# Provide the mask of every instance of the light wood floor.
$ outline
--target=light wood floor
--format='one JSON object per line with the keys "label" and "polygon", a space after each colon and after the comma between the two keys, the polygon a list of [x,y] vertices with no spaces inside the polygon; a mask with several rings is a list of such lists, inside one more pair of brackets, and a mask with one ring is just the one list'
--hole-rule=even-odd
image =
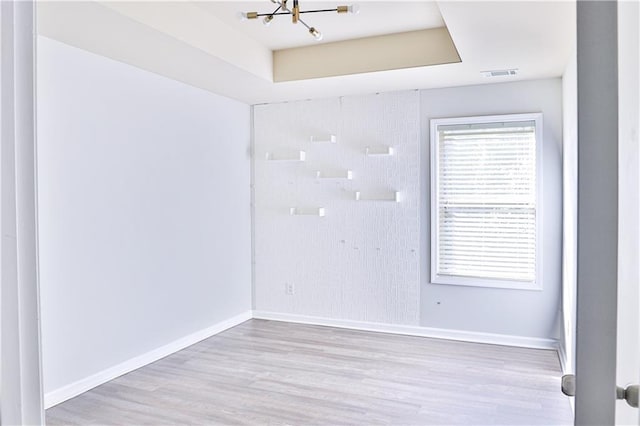
{"label": "light wood floor", "polygon": [[46,418],[48,424],[175,425],[197,424],[262,425],[363,425],[386,424],[398,425],[465,424],[474,425],[571,424],[573,419],[568,399],[560,393],[560,367],[555,351],[536,350],[468,343],[259,320],[251,320],[168,357],[105,384],[48,410]]}

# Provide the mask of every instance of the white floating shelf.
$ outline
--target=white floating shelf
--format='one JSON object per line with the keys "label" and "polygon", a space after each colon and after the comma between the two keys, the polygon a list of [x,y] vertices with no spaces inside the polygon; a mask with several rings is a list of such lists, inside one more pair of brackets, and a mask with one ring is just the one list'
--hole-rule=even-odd
{"label": "white floating shelf", "polygon": [[380,193],[364,194],[359,191],[355,191],[355,201],[381,201],[400,202],[400,192],[395,191],[391,192],[384,193]]}
{"label": "white floating shelf", "polygon": [[291,207],[290,210],[290,215],[295,216],[299,215],[324,217],[325,215],[325,208],[321,207],[317,208],[308,208],[304,209],[304,208]]}
{"label": "white floating shelf", "polygon": [[390,146],[370,146],[365,149],[366,155],[371,156],[389,156],[394,155],[394,148]]}
{"label": "white floating shelf", "polygon": [[305,151],[297,151],[297,152],[286,154],[276,154],[270,152],[266,153],[266,160],[271,161],[305,161],[306,157]]}
{"label": "white floating shelf", "polygon": [[316,177],[320,179],[342,179],[353,180],[353,172],[350,170],[345,170],[343,171],[316,171]]}
{"label": "white floating shelf", "polygon": [[331,135],[317,136],[311,136],[310,139],[312,143],[337,143],[337,139],[336,135],[330,134]]}

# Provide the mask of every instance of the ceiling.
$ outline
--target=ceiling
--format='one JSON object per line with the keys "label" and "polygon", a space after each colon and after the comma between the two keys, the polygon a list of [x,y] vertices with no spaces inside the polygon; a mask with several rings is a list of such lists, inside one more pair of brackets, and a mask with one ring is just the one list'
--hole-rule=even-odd
{"label": "ceiling", "polygon": [[[535,79],[561,76],[570,57],[575,51],[575,1],[440,1],[436,2],[360,1],[360,15],[328,14],[307,19],[320,29],[325,37],[322,43],[446,25],[462,62],[278,83],[273,82],[273,50],[317,43],[306,32],[283,17],[267,28],[258,21],[239,21],[236,15],[239,10],[256,11],[268,10],[273,4],[266,0],[260,2],[193,2],[189,1],[99,2],[71,2],[41,1],[38,6],[38,30],[41,35],[169,77],[249,104],[399,90],[447,87]],[[515,77],[483,78],[481,71],[516,68],[520,71]],[[301,1],[303,8],[326,4]]]}
{"label": "ceiling", "polygon": [[[370,1],[356,4],[361,8],[358,14],[319,13],[302,16],[306,23],[320,30],[323,35],[322,43],[431,28],[445,27],[436,1],[406,2]],[[211,2],[206,1],[194,3],[198,6],[215,16],[235,30],[244,33],[269,49],[274,50],[318,44],[314,38],[309,35],[303,26],[292,24],[290,16],[281,16],[274,19],[268,27],[262,24],[262,20],[241,21],[238,17],[239,12],[255,11],[261,13],[269,13],[276,9],[271,1]],[[300,1],[301,10],[314,10],[335,8],[337,4],[344,5],[353,3],[340,0],[335,2]]]}

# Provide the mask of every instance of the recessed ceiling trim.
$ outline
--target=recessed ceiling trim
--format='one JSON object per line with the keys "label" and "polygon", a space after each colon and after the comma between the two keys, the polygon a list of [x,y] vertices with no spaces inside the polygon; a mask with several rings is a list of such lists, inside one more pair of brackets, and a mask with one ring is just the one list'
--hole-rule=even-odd
{"label": "recessed ceiling trim", "polygon": [[459,55],[447,29],[443,27],[437,28],[376,36],[303,47],[273,51],[273,82],[281,82],[356,74],[461,62]]}
{"label": "recessed ceiling trim", "polygon": [[192,46],[200,49],[209,54],[217,57],[270,82],[272,71],[272,59],[271,50],[244,34],[232,28],[214,16],[200,8],[195,2],[175,1],[99,1],[98,3],[128,18],[173,37]]}

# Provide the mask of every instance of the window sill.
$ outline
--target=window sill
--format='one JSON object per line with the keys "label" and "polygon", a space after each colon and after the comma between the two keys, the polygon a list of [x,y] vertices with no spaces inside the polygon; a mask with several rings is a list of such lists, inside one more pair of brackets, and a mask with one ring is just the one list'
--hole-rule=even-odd
{"label": "window sill", "polygon": [[537,282],[528,282],[507,280],[479,278],[456,276],[444,276],[436,275],[434,278],[433,275],[429,284],[442,285],[448,285],[472,287],[492,288],[517,290],[542,291],[542,286]]}

